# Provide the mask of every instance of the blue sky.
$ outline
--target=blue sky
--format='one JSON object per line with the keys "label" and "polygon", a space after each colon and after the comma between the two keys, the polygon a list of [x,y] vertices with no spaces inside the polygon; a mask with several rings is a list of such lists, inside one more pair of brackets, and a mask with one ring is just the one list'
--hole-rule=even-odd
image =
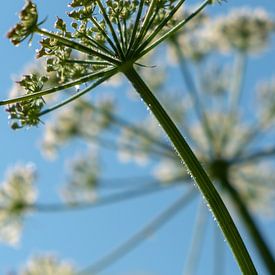
{"label": "blue sky", "polygon": [[[58,213],[33,215],[26,219],[22,240],[19,246],[14,248],[0,244],[0,274],[16,269],[24,264],[29,257],[36,253],[53,252],[62,258],[72,261],[80,268],[87,266],[116,246],[137,230],[178,197],[181,189],[176,188],[158,194],[98,209],[87,210],[71,213]],[[186,245],[191,238],[193,222],[197,207],[197,201],[194,201],[161,230],[152,236],[138,248],[109,268],[103,274],[154,274],[163,275],[170,274],[174,275],[181,274],[183,267],[188,245]],[[0,177],[2,181],[6,169],[16,163],[35,162],[39,173],[39,180],[40,200],[44,202],[51,202],[57,199],[56,192],[58,187],[65,179],[64,173],[65,159],[76,154],[81,148],[78,143],[62,151],[57,161],[51,162],[44,159],[39,150],[39,146],[44,126],[15,132],[9,128],[6,114],[2,108],[0,115],[0,138],[1,144]],[[0,51],[1,65],[0,70],[1,99],[6,97],[12,84],[12,78],[19,74],[27,63],[31,61],[34,55],[34,47],[28,47],[25,43],[16,48],[4,37],[6,32],[17,20],[16,14],[25,2],[21,1],[5,1],[0,22]],[[213,250],[212,237],[216,229],[213,219],[209,218],[208,222],[207,233],[202,251],[203,255],[201,260],[198,274],[211,274],[211,267],[214,260],[211,251]],[[127,173],[131,175],[144,174],[148,173],[148,168],[119,164],[115,155],[110,153],[104,161],[108,168],[108,177],[120,177]],[[62,0],[54,1],[50,0],[44,1],[36,1],[41,12],[40,18],[50,15],[46,24],[50,25],[55,19],[54,15],[63,15],[64,6],[69,2]],[[252,79],[261,75],[271,75],[274,70],[274,65],[268,53],[260,60],[256,58],[251,60],[249,74]],[[275,221],[261,219],[262,229],[268,235],[274,249],[275,244],[271,237],[275,229]],[[226,266],[228,270],[227,274],[238,274],[238,269],[227,247],[226,248]],[[242,6],[244,2],[239,0],[229,1],[221,6],[213,8],[215,12],[221,12],[236,6]],[[274,0],[260,1],[260,5],[271,11],[275,9]],[[135,116],[144,115],[143,106],[134,106]],[[259,6],[259,1],[248,1],[245,5],[254,6]],[[113,96],[117,96],[118,90],[109,91]],[[123,107],[125,112],[128,107]]]}

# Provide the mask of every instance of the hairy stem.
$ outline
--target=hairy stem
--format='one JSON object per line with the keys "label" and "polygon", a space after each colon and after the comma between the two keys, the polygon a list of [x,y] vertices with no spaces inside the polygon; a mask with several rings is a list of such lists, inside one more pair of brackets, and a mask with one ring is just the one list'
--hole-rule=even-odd
{"label": "hairy stem", "polygon": [[248,252],[238,231],[227,209],[217,191],[200,163],[187,143],[177,127],[163,108],[162,106],[142,79],[132,66],[128,66],[124,71],[125,75],[135,88],[136,90],[155,116],[173,144],[179,156],[185,163],[187,167],[198,186],[210,209],[213,213],[224,234],[241,269],[244,274],[258,274]]}

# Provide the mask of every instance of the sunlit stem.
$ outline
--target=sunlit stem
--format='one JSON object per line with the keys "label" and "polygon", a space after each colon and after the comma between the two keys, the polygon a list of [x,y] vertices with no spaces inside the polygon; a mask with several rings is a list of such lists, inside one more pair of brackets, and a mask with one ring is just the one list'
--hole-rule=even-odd
{"label": "sunlit stem", "polygon": [[111,49],[107,47],[103,44],[100,43],[93,38],[86,34],[83,34],[84,37],[88,39],[92,46],[93,47],[97,49],[97,50],[101,50],[102,52],[103,53],[104,53],[110,56],[115,56],[116,53],[111,50]]}
{"label": "sunlit stem", "polygon": [[155,28],[142,44],[138,47],[137,52],[139,52],[143,51],[146,47],[146,46],[150,44],[153,39],[159,34],[159,32],[163,30],[163,29],[167,24],[173,17],[177,11],[178,11],[185,1],[186,0],[180,0],[177,4],[170,12],[159,24],[156,29]]}
{"label": "sunlit stem", "polygon": [[50,38],[55,39],[60,43],[63,44],[63,45],[81,52],[96,56],[106,61],[108,61],[112,63],[117,65],[120,64],[120,60],[117,59],[111,56],[107,55],[92,48],[90,48],[77,42],[71,40],[64,37],[50,32],[44,29],[36,28],[35,32]]}
{"label": "sunlit stem", "polygon": [[125,75],[135,88],[138,93],[154,115],[168,136],[181,160],[184,162],[188,170],[194,179],[206,202],[210,209],[213,213],[227,240],[238,263],[240,268],[244,274],[258,274],[248,252],[238,231],[227,209],[213,184],[212,183],[204,169],[176,126],[157,99],[133,67],[128,66],[124,72]]}
{"label": "sunlit stem", "polygon": [[144,4],[144,0],[141,0],[139,4],[138,10],[131,34],[130,40],[126,54],[126,57],[131,56],[132,52],[133,52],[133,45],[135,41],[137,32],[139,28],[140,24],[140,21]]}
{"label": "sunlit stem", "polygon": [[86,88],[78,92],[72,96],[65,100],[43,111],[38,115],[41,116],[42,116],[53,111],[62,107],[73,101],[78,98],[89,92],[96,87],[107,80],[108,79],[115,74],[116,74],[117,70],[118,69],[112,69],[114,70],[110,71],[104,75],[105,76],[100,78],[92,84]]}
{"label": "sunlit stem", "polygon": [[115,30],[112,24],[112,23],[109,18],[108,14],[106,12],[105,8],[101,2],[101,0],[96,0],[96,1],[105,21],[109,28],[113,38],[118,52],[121,58],[124,58],[124,54],[121,47],[120,42],[118,38]]}
{"label": "sunlit stem", "polygon": [[132,46],[132,51],[134,54],[142,41],[148,30],[150,25],[152,24],[152,19],[153,21],[156,15],[156,9],[158,9],[157,0],[152,0],[150,3],[145,15],[145,17],[143,20],[142,27],[141,25],[140,30]]}
{"label": "sunlit stem", "polygon": [[114,71],[114,68],[110,69],[105,69],[95,72],[93,72],[77,79],[60,85],[31,94],[27,94],[23,96],[6,100],[2,101],[0,101],[0,106],[3,105],[12,104],[17,102],[21,102],[27,100],[38,98],[42,96],[48,95],[56,92],[65,90],[91,81],[96,79],[97,78],[102,77],[109,74],[109,73]]}
{"label": "sunlit stem", "polygon": [[99,29],[101,33],[106,39],[109,44],[116,54],[119,55],[118,49],[117,49],[115,45],[111,39],[105,31],[100,25],[94,17],[91,17],[91,20],[95,26]]}
{"label": "sunlit stem", "polygon": [[195,226],[193,231],[193,235],[191,243],[189,252],[187,258],[183,274],[186,275],[192,275],[196,274],[196,269],[199,265],[199,259],[202,252],[203,243],[206,232],[208,216],[209,214],[206,207],[205,208],[205,204],[201,202],[199,206],[197,217],[195,222]]}
{"label": "sunlit stem", "polygon": [[126,51],[126,44],[124,34],[121,23],[119,17],[115,18],[117,19],[117,23],[119,34],[120,39],[121,43],[121,47],[122,47],[124,54]]}
{"label": "sunlit stem", "polygon": [[85,64],[89,65],[104,66],[112,66],[112,64],[108,62],[104,61],[92,60],[72,59],[65,59],[62,61],[69,63]]}
{"label": "sunlit stem", "polygon": [[174,203],[153,219],[144,227],[119,246],[102,258],[97,261],[92,265],[86,268],[77,274],[79,275],[92,274],[96,274],[102,271],[117,261],[130,252],[144,241],[151,235],[158,230],[165,224],[173,218],[181,210],[195,197],[196,193],[191,189],[179,199],[174,202]]}
{"label": "sunlit stem", "polygon": [[[181,21],[175,26],[168,31],[163,35],[139,53],[138,54],[136,58],[138,59],[140,58],[149,52],[153,49],[158,45],[171,36],[172,36],[178,31],[188,22],[198,14],[209,4],[209,0],[205,0],[198,8],[185,19]],[[156,35],[152,34],[153,35],[151,39],[149,36],[148,41],[149,39],[153,40],[155,36]]]}

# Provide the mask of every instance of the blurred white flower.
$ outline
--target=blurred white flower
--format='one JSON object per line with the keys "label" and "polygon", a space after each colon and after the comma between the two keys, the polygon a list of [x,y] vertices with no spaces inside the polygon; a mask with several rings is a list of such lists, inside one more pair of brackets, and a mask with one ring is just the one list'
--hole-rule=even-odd
{"label": "blurred white flower", "polygon": [[71,263],[64,261],[59,260],[58,258],[52,255],[45,255],[43,256],[36,256],[31,259],[30,260],[22,270],[19,274],[22,275],[76,275],[76,271],[74,267]]}
{"label": "blurred white flower", "polygon": [[7,174],[6,179],[1,183],[0,190],[0,241],[7,243],[7,244],[16,245],[19,241],[21,235],[22,227],[23,220],[24,216],[28,210],[28,206],[32,205],[36,201],[37,193],[34,184],[36,177],[34,166],[31,163],[26,165],[18,165],[9,170]]}
{"label": "blurred white flower", "polygon": [[274,212],[275,202],[275,185],[274,174],[271,172],[273,168],[266,165],[262,165],[258,163],[252,163],[248,164],[247,164],[233,166],[230,172],[230,177],[231,181],[237,189],[240,195],[244,200],[250,209],[254,212],[260,214],[264,214],[267,216],[274,217],[275,211]]}
{"label": "blurred white flower", "polygon": [[275,76],[273,76],[273,77],[266,81],[264,81],[260,82],[256,88],[257,98],[257,106],[259,110],[259,115],[258,119],[262,121],[264,123],[263,124],[275,122]]}
{"label": "blurred white flower", "polygon": [[274,30],[274,22],[265,10],[261,8],[256,8],[252,9],[247,7],[242,7],[244,8],[232,9],[227,16],[222,16],[218,18],[212,22],[213,32],[217,32],[216,40],[214,41],[221,50],[226,52],[232,48],[243,52],[252,53],[258,52],[266,48],[270,40],[271,34]]}
{"label": "blurred white flower", "polygon": [[60,111],[54,121],[47,123],[42,144],[42,149],[45,155],[50,158],[54,157],[59,147],[73,138],[80,137],[86,139],[94,138],[111,125],[111,120],[107,113],[111,113],[114,109],[114,102],[112,97],[103,97],[99,100],[91,103],[86,99],[82,98],[74,101],[73,103],[68,105]]}
{"label": "blurred white flower", "polygon": [[98,181],[98,178],[100,174],[100,168],[97,157],[95,151],[90,150],[87,154],[83,156],[83,155],[79,156],[70,162],[70,175],[67,183],[62,187],[61,194],[65,201],[72,204],[76,204],[80,202],[91,202],[96,200],[97,196],[96,189]]}

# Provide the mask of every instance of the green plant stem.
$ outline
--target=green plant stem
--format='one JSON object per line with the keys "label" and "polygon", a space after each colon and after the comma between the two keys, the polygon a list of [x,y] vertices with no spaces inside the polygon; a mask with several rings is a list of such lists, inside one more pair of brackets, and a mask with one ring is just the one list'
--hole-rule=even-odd
{"label": "green plant stem", "polygon": [[[152,42],[154,38],[155,38],[156,35],[154,33],[147,38],[145,42],[148,47],[146,47],[137,55],[136,60],[140,58],[149,52],[153,49],[158,45],[164,41],[168,38],[173,35],[178,31],[188,22],[198,14],[209,4],[209,0],[205,0],[200,6],[185,19],[181,21],[159,38],[156,41]],[[153,43],[151,45],[150,42],[151,42]]]}
{"label": "green plant stem", "polygon": [[270,274],[274,274],[275,270],[275,260],[270,249],[268,245],[264,239],[254,220],[236,189],[232,185],[226,177],[222,181],[222,185],[228,193],[235,206],[249,233],[251,238],[253,241],[258,251],[259,255],[262,259],[266,267]]}
{"label": "green plant stem", "polygon": [[39,34],[50,38],[55,39],[60,43],[68,47],[87,54],[96,56],[104,60],[104,61],[108,61],[112,63],[113,64],[119,65],[120,64],[120,60],[116,59],[117,58],[105,54],[99,51],[89,47],[83,45],[79,43],[64,37],[48,31],[44,29],[37,28],[36,27],[35,32]]}
{"label": "green plant stem", "polygon": [[113,68],[107,68],[109,69],[104,69],[99,71],[90,73],[77,79],[58,85],[54,87],[43,90],[35,93],[23,95],[18,97],[0,101],[0,106],[3,105],[11,104],[24,101],[33,99],[48,95],[59,91],[63,91],[70,88],[92,81],[101,77],[103,78],[104,77],[110,73],[114,72],[116,70]]}
{"label": "green plant stem", "polygon": [[128,66],[127,68],[124,68],[124,74],[132,84],[136,90],[155,116],[171,141],[180,157],[185,163],[187,167],[198,186],[210,209],[213,213],[227,240],[238,263],[241,270],[244,274],[258,274],[248,252],[238,231],[227,209],[217,191],[203,168],[184,138],[174,123],[145,83],[132,66]]}

